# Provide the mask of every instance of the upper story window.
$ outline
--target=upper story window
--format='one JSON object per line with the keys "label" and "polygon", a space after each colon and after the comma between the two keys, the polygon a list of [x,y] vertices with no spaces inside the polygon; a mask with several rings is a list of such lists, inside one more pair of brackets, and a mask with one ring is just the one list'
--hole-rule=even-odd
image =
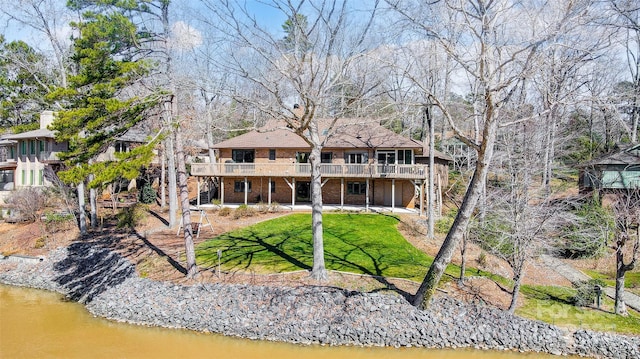
{"label": "upper story window", "polygon": [[363,164],[368,162],[368,155],[365,151],[360,153],[346,153],[344,157],[345,161],[345,163],[350,164]]}
{"label": "upper story window", "polygon": [[253,149],[233,149],[232,152],[232,160],[237,163],[251,163],[255,162],[255,150]]}
{"label": "upper story window", "polygon": [[269,160],[271,161],[275,161],[276,159],[276,149],[269,149]]}
{"label": "upper story window", "polygon": [[115,152],[120,153],[124,153],[129,152],[130,148],[128,143],[124,142],[116,142],[114,148],[115,146]]}
{"label": "upper story window", "polygon": [[413,162],[413,151],[411,150],[398,150],[397,153],[398,164],[412,164]]}
{"label": "upper story window", "polygon": [[333,155],[333,153],[329,152],[322,152],[321,155],[321,163],[332,163]]}

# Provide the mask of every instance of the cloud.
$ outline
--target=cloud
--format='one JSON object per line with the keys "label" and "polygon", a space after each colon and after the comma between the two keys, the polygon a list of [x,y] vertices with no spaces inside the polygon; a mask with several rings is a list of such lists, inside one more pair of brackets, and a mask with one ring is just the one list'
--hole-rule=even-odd
{"label": "cloud", "polygon": [[179,50],[186,50],[196,48],[202,44],[202,35],[200,31],[192,27],[186,23],[182,21],[178,21],[172,25],[172,33],[171,37],[172,47]]}

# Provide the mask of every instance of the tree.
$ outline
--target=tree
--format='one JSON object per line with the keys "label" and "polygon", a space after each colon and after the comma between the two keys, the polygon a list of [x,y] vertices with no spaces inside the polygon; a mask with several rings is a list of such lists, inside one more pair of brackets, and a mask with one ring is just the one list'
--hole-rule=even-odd
{"label": "tree", "polygon": [[[313,255],[312,277],[318,280],[327,279],[324,257],[322,213],[322,176],[320,172],[321,152],[326,141],[336,130],[338,120],[344,113],[344,109],[333,106],[342,94],[342,86],[348,83],[348,77],[360,57],[364,56],[369,45],[367,38],[376,14],[377,2],[365,12],[366,16],[356,19],[348,1],[301,1],[297,2],[274,0],[265,5],[275,9],[290,21],[283,26],[288,35],[283,42],[278,34],[260,25],[248,9],[227,2],[205,1],[205,5],[212,12],[202,20],[220,34],[230,54],[219,65],[251,86],[255,92],[249,93],[235,92],[229,95],[241,103],[248,104],[268,117],[281,121],[282,125],[305,140],[310,148]],[[368,87],[358,82],[357,93],[351,94],[354,101],[360,100]]]}
{"label": "tree", "polygon": [[[626,272],[633,270],[637,262],[640,251],[640,189],[628,189],[620,192],[614,195],[614,201],[611,207],[614,213],[616,227],[614,248],[616,257],[615,314],[626,315],[627,313],[623,297],[624,296],[625,276]],[[633,244],[629,252],[630,257],[625,263],[625,252],[631,242]]]}
{"label": "tree", "polygon": [[546,188],[535,183],[543,171],[544,164],[535,149],[536,136],[531,133],[533,126],[529,123],[520,123],[503,137],[506,146],[500,146],[506,151],[503,167],[504,171],[499,171],[498,176],[503,180],[497,180],[494,186],[488,188],[489,208],[485,209],[485,216],[471,232],[482,248],[502,259],[509,265],[513,272],[513,286],[511,302],[508,311],[513,314],[516,308],[519,292],[526,270],[527,264],[549,245],[547,238],[551,237],[558,226],[557,215],[562,206],[559,202],[552,205]]}
{"label": "tree", "polygon": [[[465,231],[484,187],[492,158],[503,107],[510,103],[513,94],[524,86],[525,80],[529,78],[544,46],[567,27],[574,25],[573,20],[587,10],[584,4],[568,1],[556,6],[548,6],[541,9],[534,3],[523,3],[513,7],[508,1],[491,1],[477,0],[465,2],[451,0],[422,4],[387,1],[408,25],[419,30],[419,34],[435,40],[440,46],[461,68],[463,72],[460,76],[472,79],[473,97],[480,100],[478,108],[479,139],[471,138],[461,130],[452,116],[452,112],[443,99],[433,94],[429,94],[432,103],[440,109],[458,138],[477,152],[477,158],[473,175],[459,211],[453,224],[413,300],[414,305],[424,308],[428,306],[442,275]],[[461,24],[461,43],[451,42],[447,35],[454,24]],[[439,18],[433,14],[443,13],[446,9],[449,18]]]}
{"label": "tree", "polygon": [[[144,93],[138,83],[149,73],[150,63],[144,60],[138,47],[141,35],[130,20],[120,12],[103,9],[103,12],[84,12],[83,22],[73,24],[81,34],[74,41],[74,53],[72,57],[77,72],[69,77],[69,87],[59,87],[51,96],[66,108],[59,112],[51,128],[56,131],[56,140],[69,142],[69,151],[60,154],[60,158],[66,162],[67,169],[59,174],[65,182],[78,184],[80,204],[84,201],[83,184],[89,175],[95,175],[89,187],[100,187],[121,177],[132,179],[136,177],[139,169],[150,161],[155,140],[138,147],[117,161],[101,162],[96,159],[120,136],[136,125],[140,125],[156,108],[161,94],[154,91],[140,97],[133,93]],[[82,218],[84,209],[81,204],[80,213]],[[70,3],[71,7],[83,5]],[[81,230],[85,221],[81,218]]]}
{"label": "tree", "polygon": [[40,112],[48,107],[46,96],[55,84],[51,75],[47,70],[48,65],[45,56],[38,52],[23,41],[4,42],[3,38],[0,34],[0,124],[4,127],[38,122]]}

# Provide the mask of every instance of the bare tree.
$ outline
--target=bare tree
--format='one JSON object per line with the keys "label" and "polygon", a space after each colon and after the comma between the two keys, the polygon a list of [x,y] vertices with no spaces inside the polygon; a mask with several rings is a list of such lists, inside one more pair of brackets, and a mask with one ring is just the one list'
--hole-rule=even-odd
{"label": "bare tree", "polygon": [[543,164],[533,147],[533,142],[537,139],[525,127],[536,127],[520,123],[504,137],[509,146],[504,146],[505,158],[500,176],[503,180],[494,187],[488,189],[489,205],[483,220],[477,222],[477,229],[471,231],[484,249],[504,260],[512,268],[514,282],[511,301],[508,311],[512,314],[516,309],[519,292],[526,270],[527,264],[549,245],[547,240],[557,227],[556,214],[559,209],[559,204],[551,205],[546,188],[535,183],[542,171]]}
{"label": "bare tree", "polygon": [[[615,194],[615,198],[611,207],[614,213],[616,225],[615,239],[614,248],[616,256],[616,274],[615,297],[615,314],[626,315],[627,313],[623,297],[624,296],[625,276],[626,272],[634,269],[640,252],[640,189],[627,189]],[[632,242],[632,246],[629,252],[630,257],[625,263],[625,251]]]}
{"label": "bare tree", "polygon": [[[377,1],[364,11],[355,11],[354,6],[347,1],[326,0],[322,1],[290,1],[272,0],[261,4],[285,16],[287,20],[283,26],[285,36],[260,24],[249,9],[231,2],[206,0],[202,1],[210,11],[203,20],[215,29],[225,41],[228,56],[218,65],[245,82],[253,85],[255,92],[247,93],[236,92],[230,95],[241,103],[249,104],[268,117],[282,122],[283,126],[303,138],[310,147],[313,254],[312,278],[323,280],[327,278],[324,257],[322,207],[321,151],[327,140],[335,130],[339,118],[350,112],[370,88],[366,84],[367,76],[347,76],[356,68],[358,60],[365,55],[368,48],[368,35],[376,14]],[[346,102],[344,97],[346,87],[350,93]],[[360,83],[353,83],[354,79],[361,79]],[[328,122],[321,124],[323,117]]]}
{"label": "bare tree", "polygon": [[[493,155],[495,141],[503,107],[510,102],[513,94],[532,74],[532,70],[542,49],[548,45],[548,41],[564,31],[564,27],[574,24],[573,20],[587,10],[582,3],[567,1],[551,4],[541,9],[534,3],[524,3],[514,6],[510,1],[486,1],[482,0],[466,1],[450,0],[425,4],[391,1],[387,1],[409,25],[420,30],[422,34],[436,40],[444,51],[463,69],[460,75],[472,79],[477,91],[473,96],[483,100],[479,110],[480,139],[471,138],[459,128],[446,101],[433,94],[429,94],[432,101],[442,112],[459,139],[478,152],[473,176],[460,209],[452,226],[413,300],[414,305],[424,308],[428,306],[443,273],[451,259],[454,250],[465,232],[472,214],[481,195]],[[446,35],[452,24],[462,24],[462,43],[451,43]],[[432,21],[432,13],[446,8],[450,18]]]}

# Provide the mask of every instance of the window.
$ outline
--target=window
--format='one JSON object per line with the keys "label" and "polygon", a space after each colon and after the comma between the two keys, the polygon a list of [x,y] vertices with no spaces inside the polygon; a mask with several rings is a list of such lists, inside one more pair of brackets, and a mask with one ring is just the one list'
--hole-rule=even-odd
{"label": "window", "polygon": [[361,195],[366,193],[366,183],[360,182],[347,182],[347,194],[354,195]]}
{"label": "window", "polygon": [[364,153],[349,153],[345,154],[345,163],[350,164],[360,164],[367,163],[368,160],[368,156],[366,152]]}
{"label": "window", "polygon": [[30,180],[29,182],[32,187],[35,183],[36,170],[31,170],[30,173]]}
{"label": "window", "polygon": [[25,140],[20,142],[20,154],[22,155],[26,155],[27,153],[27,141]]}
{"label": "window", "polygon": [[31,140],[30,143],[30,154],[35,155],[36,151],[36,140]]}
{"label": "window", "polygon": [[321,163],[332,163],[333,153],[329,152],[322,152],[321,155]]}
{"label": "window", "polygon": [[127,143],[121,142],[116,142],[114,147],[116,153],[124,153],[129,152],[129,147]]}
{"label": "window", "polygon": [[297,152],[296,155],[296,162],[299,163],[308,163],[310,154],[309,152]]}
{"label": "window", "polygon": [[253,149],[233,149],[232,152],[232,160],[237,163],[253,163],[255,158],[255,150]]}
{"label": "window", "polygon": [[275,182],[273,181],[271,181],[271,193],[275,193],[276,192],[275,187],[276,189]]}
{"label": "window", "polygon": [[271,161],[275,161],[276,159],[276,150],[274,149],[269,149],[269,160]]}
{"label": "window", "polygon": [[41,185],[44,185],[44,170],[41,169],[40,171],[39,169],[39,173],[38,177],[39,183],[37,184]]}
{"label": "window", "polygon": [[412,164],[412,150],[398,150],[398,164]]}
{"label": "window", "polygon": [[41,140],[39,142],[39,152],[44,152],[45,150],[45,141]]}
{"label": "window", "polygon": [[[234,192],[244,192],[245,190],[245,181],[235,181],[234,184]],[[248,192],[251,192],[251,187],[252,189],[251,182],[252,181],[247,181],[248,188]]]}
{"label": "window", "polygon": [[22,170],[21,173],[22,177],[21,175],[21,181],[22,185],[26,185],[27,181],[27,172],[26,170]]}

